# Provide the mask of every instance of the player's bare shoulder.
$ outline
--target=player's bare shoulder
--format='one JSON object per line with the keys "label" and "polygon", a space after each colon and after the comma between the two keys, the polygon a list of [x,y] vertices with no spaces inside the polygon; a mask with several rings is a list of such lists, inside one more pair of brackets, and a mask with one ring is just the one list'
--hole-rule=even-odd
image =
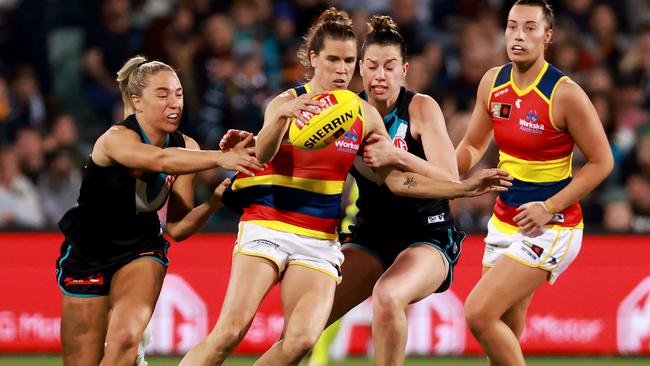
{"label": "player's bare shoulder", "polygon": [[139,135],[134,131],[122,125],[113,125],[97,139],[93,147],[91,155],[94,162],[101,166],[108,166],[114,164],[115,162],[110,156],[112,150],[121,148],[125,142],[136,141],[140,141]]}

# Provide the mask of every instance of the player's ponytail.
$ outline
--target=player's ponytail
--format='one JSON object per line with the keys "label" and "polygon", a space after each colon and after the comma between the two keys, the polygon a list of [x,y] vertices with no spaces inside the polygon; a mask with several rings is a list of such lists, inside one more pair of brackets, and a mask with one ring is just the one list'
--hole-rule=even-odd
{"label": "player's ponytail", "polygon": [[338,10],[333,7],[331,7],[322,13],[314,25],[308,31],[304,37],[303,42],[298,52],[298,58],[300,62],[307,71],[306,76],[309,80],[313,75],[313,68],[310,61],[310,56],[311,50],[317,54],[323,49],[326,36],[335,40],[357,40],[352,27],[352,21],[347,12]]}
{"label": "player's ponytail", "polygon": [[391,17],[386,15],[374,15],[367,24],[368,34],[366,39],[362,47],[362,55],[365,55],[365,51],[368,46],[375,44],[382,46],[398,46],[402,57],[402,62],[406,62],[407,54],[405,41],[399,32],[397,25]]}

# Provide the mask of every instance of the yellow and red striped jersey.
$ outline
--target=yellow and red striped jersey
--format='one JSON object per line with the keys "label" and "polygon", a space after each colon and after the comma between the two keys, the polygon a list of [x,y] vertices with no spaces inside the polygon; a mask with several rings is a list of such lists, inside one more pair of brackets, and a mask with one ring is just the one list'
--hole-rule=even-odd
{"label": "yellow and red striped jersey", "polygon": [[[506,232],[512,232],[517,230],[513,217],[518,214],[517,207],[530,201],[544,201],[566,187],[572,179],[572,154],[575,143],[568,131],[558,128],[553,120],[553,97],[559,83],[569,78],[559,70],[546,62],[541,71],[532,84],[524,90],[518,88],[512,77],[512,63],[504,64],[496,74],[493,82],[487,107],[493,122],[495,140],[499,150],[499,167],[512,175],[514,179],[512,187],[506,192],[501,192],[495,202],[493,221],[499,230]],[[582,227],[582,212],[579,204],[575,203],[554,216],[550,225],[557,229],[565,228]]]}
{"label": "yellow and red striped jersey", "polygon": [[[346,177],[352,165],[364,135],[364,124],[362,118],[357,118],[350,130],[333,143],[321,149],[309,151],[298,149],[287,143],[283,143],[278,152],[266,168],[252,177],[239,175],[233,182],[231,189],[243,211],[240,221],[246,221],[281,231],[290,232],[305,236],[326,239],[336,239],[338,226],[341,219],[341,198]],[[292,90],[298,95],[309,91],[308,84]]]}

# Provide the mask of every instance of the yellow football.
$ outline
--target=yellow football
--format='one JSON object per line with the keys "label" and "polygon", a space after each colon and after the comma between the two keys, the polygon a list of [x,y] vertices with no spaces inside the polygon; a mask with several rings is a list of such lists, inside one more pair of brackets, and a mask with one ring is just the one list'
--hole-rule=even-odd
{"label": "yellow football", "polygon": [[303,150],[314,150],[322,148],[334,142],[340,137],[344,135],[353,125],[357,118],[363,118],[362,107],[362,102],[356,94],[348,90],[335,90],[313,96],[313,100],[319,101],[321,110],[318,114],[314,114],[304,111],[303,116],[309,122],[306,124],[299,120],[294,118],[291,123],[289,129],[289,140],[292,145]]}

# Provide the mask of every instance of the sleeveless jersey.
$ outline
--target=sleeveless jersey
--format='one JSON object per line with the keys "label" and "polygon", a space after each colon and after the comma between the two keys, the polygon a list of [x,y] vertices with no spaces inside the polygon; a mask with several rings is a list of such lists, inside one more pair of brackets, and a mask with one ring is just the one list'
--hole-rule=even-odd
{"label": "sleeveless jersey", "polygon": [[[520,90],[513,81],[511,63],[502,66],[496,74],[489,97],[488,111],[492,117],[495,140],[499,150],[499,162],[498,167],[510,173],[514,179],[512,187],[506,192],[500,192],[494,207],[493,223],[501,231],[507,233],[519,231],[513,219],[517,214],[516,208],[525,203],[533,201],[544,201],[558,192],[568,185],[572,176],[572,167],[571,163],[574,141],[568,132],[557,128],[552,118],[553,98],[555,90],[561,81],[568,78],[560,70],[545,62],[544,66],[534,82],[524,90]],[[549,224],[556,229],[582,227],[582,213],[579,204],[575,203],[561,212],[557,213]]]}
{"label": "sleeveless jersey", "polygon": [[[444,199],[421,199],[398,196],[392,193],[388,187],[380,182],[376,176],[363,162],[361,158],[356,159],[352,173],[359,188],[359,197],[356,202],[359,209],[356,221],[359,228],[364,229],[393,231],[397,228],[416,228],[431,224],[438,226],[448,225],[453,223],[448,200]],[[399,147],[425,160],[426,158],[422,144],[414,139],[411,134],[409,111],[409,106],[415,93],[402,87],[395,106],[388,115],[384,117],[385,126],[394,144]],[[365,91],[359,94],[363,99],[368,100]]]}
{"label": "sleeveless jersey", "polygon": [[[287,143],[282,143],[277,153],[264,170],[256,173],[253,177],[238,175],[224,195],[224,202],[231,208],[241,207],[243,211],[240,222],[250,222],[280,231],[289,232],[309,237],[332,240],[337,238],[337,230],[341,217],[341,198],[346,177],[357,153],[364,134],[363,120],[359,117],[346,134],[333,143],[321,149],[310,151],[301,150]],[[290,90],[297,96],[309,92],[309,84]]]}
{"label": "sleeveless jersey", "polygon": [[[84,169],[78,204],[67,212],[59,222],[59,227],[76,248],[91,261],[105,261],[122,256],[126,253],[148,246],[157,241],[164,241],[161,226],[157,212],[166,202],[176,176],[158,172],[144,172],[136,178],[128,167],[118,164],[106,167],[99,166],[93,160],[91,155]],[[133,114],[118,124],[137,132],[143,143],[150,143]],[[185,147],[184,139],[180,131],[167,135],[166,147]]]}

